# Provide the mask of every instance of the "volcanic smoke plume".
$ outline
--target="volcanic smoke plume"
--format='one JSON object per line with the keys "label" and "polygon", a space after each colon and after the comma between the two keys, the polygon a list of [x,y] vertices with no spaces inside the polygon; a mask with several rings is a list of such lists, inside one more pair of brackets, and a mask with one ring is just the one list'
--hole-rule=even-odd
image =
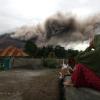
{"label": "volcanic smoke plume", "polygon": [[90,18],[85,19],[82,21],[77,18],[73,15],[69,14],[68,16],[68,14],[64,15],[64,14],[59,13],[55,15],[50,17],[47,19],[46,20],[43,24],[39,24],[35,26],[30,26],[32,27],[26,26],[22,27],[16,30],[15,34],[12,35],[12,37],[14,37],[26,40],[30,39],[40,46],[50,44],[56,44],[56,45],[60,43],[67,43],[77,41],[83,41],[88,40],[89,36],[90,35],[95,33],[100,32],[100,14],[93,16],[88,17]]}
{"label": "volcanic smoke plume", "polygon": [[80,26],[78,21],[76,20],[75,16],[70,16],[70,17],[60,14],[56,14],[55,16],[48,18],[45,22],[44,26],[45,28],[46,38],[48,41],[48,43],[55,44],[60,43],[58,42],[66,43],[64,42],[74,41],[78,40],[83,38],[83,37],[80,31],[79,30],[79,26]]}

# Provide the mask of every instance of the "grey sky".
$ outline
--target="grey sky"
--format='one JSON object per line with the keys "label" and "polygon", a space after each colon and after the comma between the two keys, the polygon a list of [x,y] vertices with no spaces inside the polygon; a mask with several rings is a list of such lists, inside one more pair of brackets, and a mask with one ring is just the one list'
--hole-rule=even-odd
{"label": "grey sky", "polygon": [[81,18],[87,17],[88,16],[92,14],[99,13],[100,11],[100,0],[0,0],[0,33],[7,32],[5,31],[11,30],[17,27],[19,27],[23,25],[31,25],[35,23],[40,22],[46,19],[47,17],[60,11],[61,12],[71,12],[77,15]]}

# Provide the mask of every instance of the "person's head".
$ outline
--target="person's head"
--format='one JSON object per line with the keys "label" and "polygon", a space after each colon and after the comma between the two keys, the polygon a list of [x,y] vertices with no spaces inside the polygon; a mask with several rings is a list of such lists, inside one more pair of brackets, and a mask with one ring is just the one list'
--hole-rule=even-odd
{"label": "person's head", "polygon": [[76,62],[74,57],[70,57],[68,60],[68,65],[72,67],[73,68],[74,67]]}

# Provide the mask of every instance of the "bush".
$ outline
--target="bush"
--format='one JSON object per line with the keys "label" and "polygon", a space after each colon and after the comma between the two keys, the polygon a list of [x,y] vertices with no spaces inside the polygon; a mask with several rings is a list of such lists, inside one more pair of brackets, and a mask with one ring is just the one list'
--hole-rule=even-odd
{"label": "bush", "polygon": [[0,64],[0,70],[4,70],[4,68],[3,64]]}
{"label": "bush", "polygon": [[46,58],[48,59],[43,59],[42,62],[44,67],[49,68],[56,68],[57,67],[57,63],[56,59],[52,58]]}

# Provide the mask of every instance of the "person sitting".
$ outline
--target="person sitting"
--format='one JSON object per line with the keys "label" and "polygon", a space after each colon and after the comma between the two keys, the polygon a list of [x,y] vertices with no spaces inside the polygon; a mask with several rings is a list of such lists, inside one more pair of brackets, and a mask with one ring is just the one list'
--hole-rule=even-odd
{"label": "person sitting", "polygon": [[[98,90],[100,90],[100,35],[96,35],[94,38],[94,39],[90,44],[90,45],[85,51],[78,54],[76,58],[76,62],[74,70],[71,76],[71,80],[66,80],[64,83],[65,86],[70,86],[81,87],[85,87],[92,88]],[[95,49],[92,49],[93,48]]]}
{"label": "person sitting", "polygon": [[67,75],[71,75],[71,72],[74,70],[70,67],[72,66],[68,66],[70,65],[64,63],[64,59],[63,62],[63,63],[61,68],[59,72],[60,77],[58,78],[63,78]]}

